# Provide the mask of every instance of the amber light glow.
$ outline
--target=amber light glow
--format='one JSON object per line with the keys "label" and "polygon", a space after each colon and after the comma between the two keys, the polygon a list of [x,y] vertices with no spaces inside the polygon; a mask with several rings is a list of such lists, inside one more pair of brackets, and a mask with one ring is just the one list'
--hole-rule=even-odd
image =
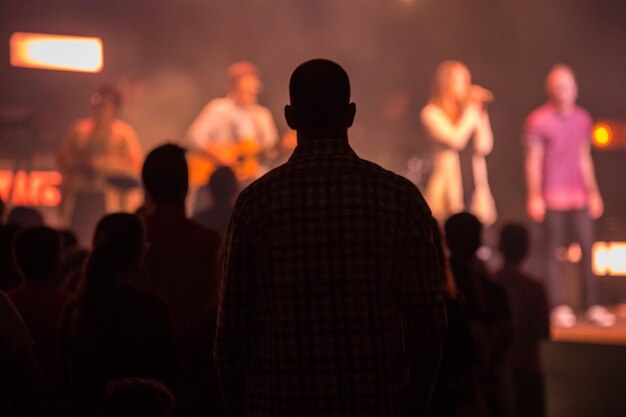
{"label": "amber light glow", "polygon": [[100,72],[103,67],[103,47],[101,38],[29,33],[17,32],[10,37],[10,60],[12,66],[19,67],[95,73]]}
{"label": "amber light glow", "polygon": [[592,265],[593,271],[596,275],[621,276],[626,276],[626,242],[596,242],[593,247],[592,252]]}
{"label": "amber light glow", "polygon": [[600,123],[594,126],[593,131],[593,142],[595,146],[602,148],[607,147],[611,144],[612,138],[612,130],[608,125]]}

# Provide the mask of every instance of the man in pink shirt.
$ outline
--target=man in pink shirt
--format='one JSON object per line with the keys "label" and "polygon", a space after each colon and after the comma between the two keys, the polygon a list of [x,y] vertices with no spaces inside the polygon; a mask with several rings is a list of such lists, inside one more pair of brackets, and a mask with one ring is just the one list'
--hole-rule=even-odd
{"label": "man in pink shirt", "polygon": [[603,214],[603,202],[596,181],[590,147],[592,119],[586,110],[576,105],[578,90],[573,71],[565,65],[555,65],[546,77],[546,88],[549,100],[530,114],[525,123],[524,140],[526,147],[526,176],[528,192],[527,211],[531,219],[544,225],[548,252],[547,287],[552,308],[551,318],[554,325],[571,328],[576,322],[576,316],[571,307],[565,304],[563,288],[561,284],[561,267],[556,255],[559,248],[566,246],[571,236],[580,243],[582,254],[581,264],[582,270],[582,307],[586,309],[586,318],[593,323],[605,327],[614,325],[615,316],[598,304],[597,283],[591,269],[591,248],[594,237],[593,221]]}

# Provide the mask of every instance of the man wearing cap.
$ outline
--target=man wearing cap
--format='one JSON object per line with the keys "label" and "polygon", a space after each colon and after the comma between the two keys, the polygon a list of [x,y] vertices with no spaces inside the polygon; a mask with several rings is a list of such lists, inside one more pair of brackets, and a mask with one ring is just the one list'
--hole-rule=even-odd
{"label": "man wearing cap", "polygon": [[258,95],[262,87],[258,68],[250,62],[241,61],[233,64],[227,70],[229,82],[228,94],[224,97],[212,100],[204,107],[188,129],[186,137],[192,148],[203,153],[206,157],[219,165],[231,166],[238,175],[239,180],[253,180],[262,173],[259,163],[259,157],[276,146],[278,138],[276,126],[269,109],[258,104]]}

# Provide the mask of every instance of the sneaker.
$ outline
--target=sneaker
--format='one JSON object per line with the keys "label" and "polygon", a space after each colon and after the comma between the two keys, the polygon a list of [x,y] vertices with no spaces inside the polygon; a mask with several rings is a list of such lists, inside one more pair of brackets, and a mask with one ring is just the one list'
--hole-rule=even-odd
{"label": "sneaker", "polygon": [[587,310],[586,315],[586,319],[590,322],[600,327],[604,327],[605,328],[614,326],[616,322],[616,315],[609,311],[605,307],[598,305],[594,305]]}
{"label": "sneaker", "polygon": [[566,305],[561,305],[552,309],[550,316],[550,320],[553,325],[558,327],[569,328],[573,327],[576,323],[577,319],[576,315],[571,307]]}

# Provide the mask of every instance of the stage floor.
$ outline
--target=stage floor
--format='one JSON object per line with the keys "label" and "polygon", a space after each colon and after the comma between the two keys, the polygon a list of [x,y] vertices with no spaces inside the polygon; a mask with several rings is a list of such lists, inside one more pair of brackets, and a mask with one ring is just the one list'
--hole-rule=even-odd
{"label": "stage floor", "polygon": [[609,328],[602,328],[591,324],[583,320],[579,321],[576,326],[568,329],[562,328],[552,327],[551,332],[552,340],[562,342],[590,343],[599,344],[622,345],[626,345],[626,318],[622,314],[618,314],[618,319],[616,325]]}

